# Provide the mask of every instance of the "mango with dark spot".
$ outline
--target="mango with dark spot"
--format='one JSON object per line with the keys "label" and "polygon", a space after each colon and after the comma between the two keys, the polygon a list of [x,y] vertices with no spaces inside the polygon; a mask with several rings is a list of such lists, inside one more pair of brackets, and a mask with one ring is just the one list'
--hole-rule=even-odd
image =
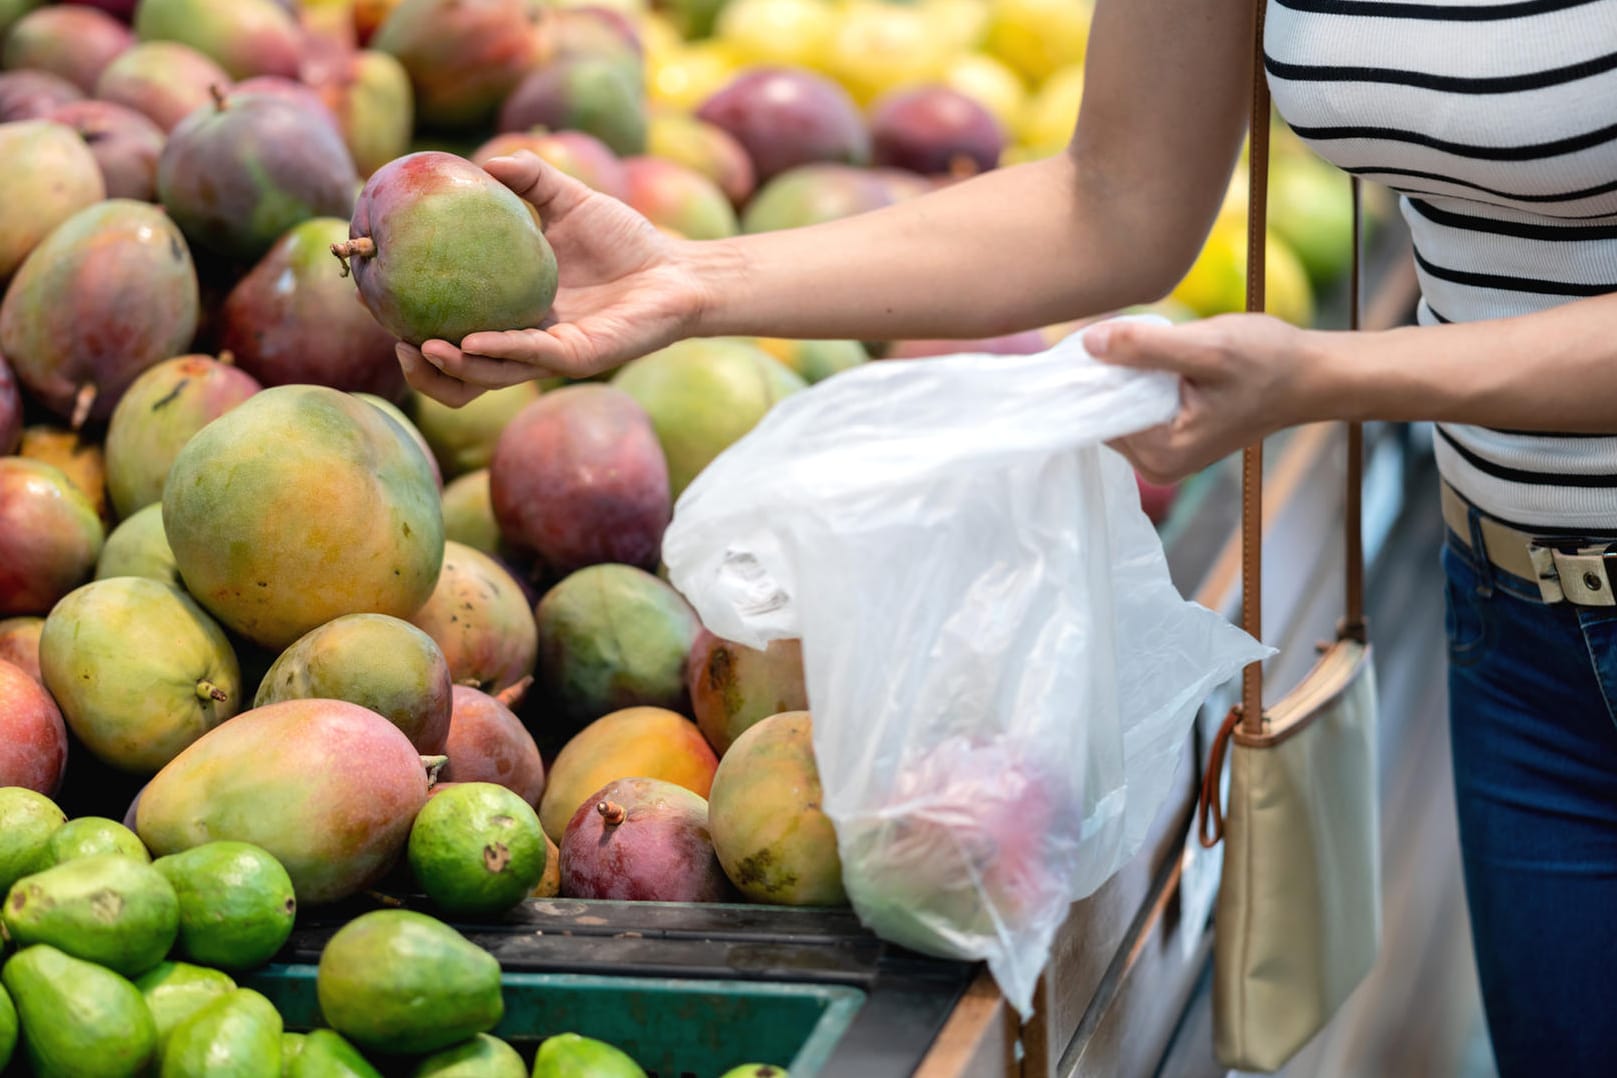
{"label": "mango with dark spot", "polygon": [[377,713],[397,726],[421,754],[441,753],[449,732],[452,702],[450,670],[439,647],[426,633],[405,621],[383,614],[344,615],[310,631],[287,648],[269,669],[257,691],[253,707],[258,708],[287,700],[320,698],[349,701]]}
{"label": "mango with dark spot", "polygon": [[172,41],[189,45],[218,63],[233,80],[268,74],[297,79],[303,51],[302,37],[295,19],[286,8],[272,0],[232,0],[227,4],[211,0],[142,0],[135,12],[134,28],[142,41]]}
{"label": "mango with dark spot", "polygon": [[773,641],[762,651],[717,637],[704,629],[694,643],[687,667],[687,680],[697,724],[721,758],[739,737],[757,723],[775,714],[808,709],[800,641],[784,639]]}
{"label": "mango with dark spot", "polygon": [[498,561],[487,555],[456,542],[446,541],[442,573],[431,597],[409,620],[437,643],[447,661],[451,680],[457,685],[472,685],[493,694],[512,686],[533,674],[537,648],[537,630],[522,588]]}
{"label": "mango with dark spot", "polygon": [[0,307],[0,347],[22,383],[59,417],[73,417],[84,410],[80,391],[94,391],[89,418],[106,419],[135,377],[155,364],[189,349],[199,321],[199,287],[193,262],[179,231],[160,208],[134,200],[112,199],[83,209],[52,231],[17,273]]}
{"label": "mango with dark spot", "polygon": [[715,903],[736,897],[715,855],[708,828],[708,804],[701,796],[681,786],[653,778],[623,778],[590,792],[572,816],[559,843],[562,896],[573,898]]}
{"label": "mango with dark spot", "polygon": [[[426,801],[429,777],[421,756],[397,726],[363,707],[334,700],[294,700],[252,710],[211,731],[164,768],[142,793],[136,816],[138,833],[157,856],[164,856],[220,839],[248,842],[264,848],[286,868],[301,906],[335,901],[358,892],[383,876],[402,850],[415,815]],[[315,766],[327,760],[342,762],[338,767]]]}
{"label": "mango with dark spot", "polygon": [[203,355],[189,355],[163,361],[138,376],[113,412],[106,435],[107,485],[119,517],[127,518],[143,508],[161,502],[164,484],[174,461],[184,444],[206,425],[258,392],[262,387],[252,375],[242,369]]}
{"label": "mango with dark spot", "polygon": [[710,793],[709,818],[715,850],[729,878],[749,900],[795,906],[830,906],[846,904],[835,830],[821,807],[822,789],[813,750],[811,717],[805,710],[770,716],[744,733],[719,763]]}
{"label": "mango with dark spot", "polygon": [[518,413],[499,437],[490,467],[490,495],[503,538],[517,548],[534,552],[548,568],[563,575],[601,562],[655,568],[672,509],[667,462],[647,413],[632,396],[610,386],[584,383],[551,391]]}
{"label": "mango with dark spot", "polygon": [[104,543],[104,527],[91,502],[58,467],[19,457],[0,457],[0,615],[44,615],[55,603],[89,576]]}
{"label": "mango with dark spot", "polygon": [[408,618],[428,599],[438,578],[443,554],[442,514],[429,463],[416,443],[397,424],[367,402],[326,387],[283,386],[262,391],[198,432],[176,458],[164,495],[164,526],[189,591],[226,625],[262,646],[281,650],[313,628],[349,613],[381,613]]}
{"label": "mango with dark spot", "polygon": [[4,38],[4,47],[0,54],[0,66],[13,70],[27,69],[47,71],[65,78],[87,93],[93,92],[101,72],[109,63],[133,44],[134,36],[125,24],[101,11],[86,7],[62,5],[44,8],[23,17]]}
{"label": "mango with dark spot", "polygon": [[540,811],[541,822],[547,834],[559,844],[574,813],[599,787],[619,779],[640,777],[668,781],[706,798],[719,760],[693,723],[678,714],[660,708],[638,707],[609,714],[589,725],[564,746],[552,765]]}
{"label": "mango with dark spot", "polygon": [[207,56],[187,45],[171,41],[151,41],[137,44],[109,63],[98,80],[95,95],[97,99],[121,104],[145,115],[165,132],[170,132],[193,111],[209,102],[212,87],[229,85],[232,80],[220,66]]}
{"label": "mango with dark spot", "polygon": [[188,237],[213,251],[231,258],[258,259],[288,230],[311,217],[349,215],[358,179],[352,159],[328,111],[283,96],[258,93],[228,94],[217,91],[213,105],[196,110],[173,129],[159,162],[157,184],[162,203]]}
{"label": "mango with dark spot", "polygon": [[157,965],[173,946],[179,927],[179,902],[171,884],[150,865],[115,853],[71,860],[15,882],[2,909],[7,936],[19,946],[47,944],[84,961],[95,962],[127,977],[136,977]]}
{"label": "mango with dark spot", "polygon": [[527,71],[544,58],[545,46],[540,30],[545,5],[538,0],[405,0],[394,9],[369,43],[370,47],[397,57],[411,77],[419,120],[430,127],[459,128],[475,126],[487,121]]}
{"label": "mango with dark spot", "polygon": [[155,201],[157,163],[166,140],[165,132],[146,116],[126,106],[110,102],[86,100],[63,105],[49,114],[49,120],[75,128],[98,163],[108,197]]}
{"label": "mango with dark spot", "polygon": [[454,705],[448,739],[443,751],[448,759],[441,772],[439,785],[475,782],[494,783],[510,790],[537,808],[545,791],[546,778],[541,756],[532,736],[520,720],[503,701],[468,686],[456,685],[453,690]]}
{"label": "mango with dark spot", "polygon": [[638,60],[614,56],[566,55],[557,57],[533,69],[522,79],[501,107],[498,124],[502,132],[528,131],[536,127],[582,131],[594,136],[620,156],[645,153],[647,120],[646,96]]}
{"label": "mango with dark spot", "polygon": [[63,221],[106,197],[105,185],[93,153],[71,127],[42,119],[0,123],[0,160],[6,161],[6,172],[0,180],[0,281],[4,281],[21,266],[25,258]]}

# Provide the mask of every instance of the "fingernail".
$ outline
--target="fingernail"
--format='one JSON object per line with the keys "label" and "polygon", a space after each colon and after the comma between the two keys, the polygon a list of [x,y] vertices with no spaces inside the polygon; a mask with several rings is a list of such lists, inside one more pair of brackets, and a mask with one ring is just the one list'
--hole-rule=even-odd
{"label": "fingernail", "polygon": [[1085,332],[1082,338],[1082,343],[1085,349],[1091,356],[1099,358],[1106,355],[1109,348],[1112,335],[1112,327],[1103,325],[1091,328]]}

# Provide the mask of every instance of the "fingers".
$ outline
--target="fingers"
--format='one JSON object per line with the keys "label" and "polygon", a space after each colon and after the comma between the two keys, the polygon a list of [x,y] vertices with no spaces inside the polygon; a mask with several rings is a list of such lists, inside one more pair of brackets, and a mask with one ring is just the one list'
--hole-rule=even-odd
{"label": "fingers", "polygon": [[457,349],[445,342],[429,342],[424,353],[428,362],[453,379],[490,389],[501,388],[550,376],[558,372],[533,360],[527,354],[513,354],[506,358],[493,357],[464,349]]}
{"label": "fingers", "polygon": [[481,387],[468,384],[445,374],[432,363],[425,359],[421,351],[408,344],[401,342],[396,345],[396,353],[407,382],[416,390],[452,408],[459,408],[480,396],[484,391]]}
{"label": "fingers", "polygon": [[572,378],[587,377],[611,366],[611,357],[601,355],[588,336],[570,323],[560,323],[548,329],[532,329],[473,333],[461,341],[461,353],[524,364],[534,369],[528,377],[538,377],[551,374]]}
{"label": "fingers", "polygon": [[555,168],[531,152],[524,150],[513,155],[497,157],[483,165],[488,173],[534,206],[546,228],[554,224],[593,193],[588,186]]}
{"label": "fingers", "polygon": [[1220,371],[1219,352],[1201,340],[1191,327],[1154,325],[1145,323],[1109,322],[1094,326],[1083,333],[1082,343],[1091,356],[1104,362],[1130,368],[1167,371],[1188,378],[1206,378]]}

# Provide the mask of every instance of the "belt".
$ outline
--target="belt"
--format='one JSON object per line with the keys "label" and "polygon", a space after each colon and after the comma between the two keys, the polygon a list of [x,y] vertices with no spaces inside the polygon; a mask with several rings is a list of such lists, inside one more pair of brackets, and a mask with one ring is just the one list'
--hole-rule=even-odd
{"label": "belt", "polygon": [[1477,519],[1484,551],[1472,550],[1471,505],[1445,481],[1442,485],[1442,513],[1455,541],[1501,570],[1538,586],[1544,603],[1566,602],[1578,606],[1617,606],[1617,541],[1597,542],[1587,539],[1539,536],[1515,529],[1483,515]]}

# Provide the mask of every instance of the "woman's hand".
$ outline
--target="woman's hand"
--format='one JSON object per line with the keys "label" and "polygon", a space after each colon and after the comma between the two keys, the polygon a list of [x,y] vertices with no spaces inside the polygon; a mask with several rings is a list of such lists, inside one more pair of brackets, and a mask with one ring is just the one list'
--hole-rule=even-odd
{"label": "woman's hand", "polygon": [[1112,443],[1149,482],[1172,483],[1282,428],[1328,417],[1329,403],[1322,399],[1324,352],[1312,347],[1318,335],[1264,315],[1226,315],[1177,327],[1134,323],[1103,323],[1088,330],[1083,337],[1085,348],[1100,361],[1133,368],[1165,370],[1181,378],[1181,407],[1173,421]]}
{"label": "woman's hand", "polygon": [[486,171],[536,207],[559,265],[559,290],[546,328],[474,333],[459,342],[429,340],[418,349],[401,342],[396,350],[407,379],[417,390],[455,408],[488,390],[549,376],[583,377],[607,370],[665,345],[682,336],[700,313],[703,296],[695,275],[681,258],[681,242],[661,232],[623,202],[594,191],[527,152],[488,161]]}

